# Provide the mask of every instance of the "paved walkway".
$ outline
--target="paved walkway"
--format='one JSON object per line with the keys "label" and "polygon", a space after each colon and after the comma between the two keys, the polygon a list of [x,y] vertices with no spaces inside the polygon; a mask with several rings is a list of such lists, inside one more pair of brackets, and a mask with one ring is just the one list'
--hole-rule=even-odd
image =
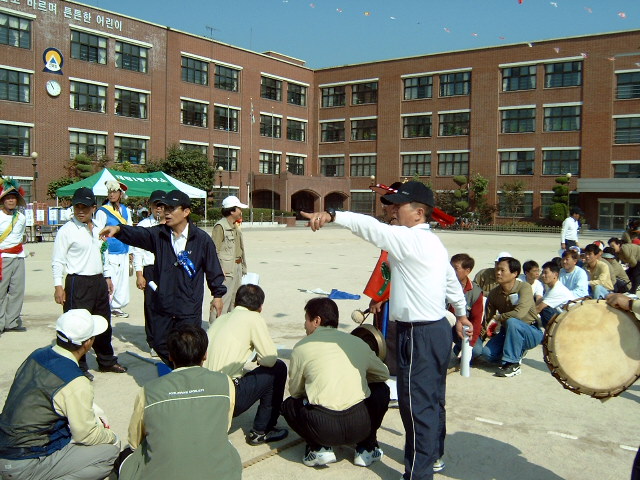
{"label": "paved walkway", "polygon": [[[602,402],[564,390],[550,374],[542,359],[542,349],[538,346],[524,359],[522,375],[508,379],[492,377],[492,370],[473,369],[470,379],[454,374],[448,376],[446,467],[436,478],[475,480],[627,480],[640,437],[640,383],[617,398]],[[250,271],[258,273],[266,293],[266,304],[263,312],[282,357],[287,361],[292,347],[303,335],[303,306],[312,295],[298,290],[320,288],[328,291],[332,288],[360,294],[378,257],[378,250],[340,227],[330,226],[316,233],[300,228],[247,229],[244,236]],[[230,437],[246,465],[243,478],[250,480],[289,479],[397,479],[401,470],[404,434],[398,411],[391,409],[385,418],[379,437],[385,455],[384,460],[368,469],[352,465],[353,448],[337,448],[338,463],[319,469],[306,468],[300,461],[304,448],[302,444],[289,445],[298,438],[293,434],[279,444],[251,447],[245,444],[242,432],[250,427],[254,412],[253,408],[234,421]],[[0,370],[0,401],[4,401],[16,370],[29,352],[51,342],[54,336],[55,321],[62,309],[54,303],[50,261],[52,242],[28,245],[35,255],[27,260],[27,294],[23,317],[29,332],[1,335],[0,345],[3,361]],[[125,442],[135,394],[141,385],[156,376],[155,367],[125,354],[126,350],[146,355],[142,311],[142,295],[131,278],[132,302],[126,309],[132,316],[114,322],[114,346],[121,362],[129,367],[129,373],[124,375],[95,373],[96,402],[105,410],[114,429]],[[440,232],[440,236],[450,254],[466,252],[476,258],[476,270],[491,266],[498,251],[507,250],[522,261],[534,258],[541,264],[557,254],[559,240],[558,235],[457,232]],[[354,309],[367,307],[368,301],[364,298],[359,301],[339,301],[342,329],[349,331],[354,328],[349,316]],[[582,237],[582,244],[600,238],[606,241],[609,236],[590,232]],[[96,367],[94,358],[90,358],[90,367]],[[286,447],[275,455],[274,449]]]}

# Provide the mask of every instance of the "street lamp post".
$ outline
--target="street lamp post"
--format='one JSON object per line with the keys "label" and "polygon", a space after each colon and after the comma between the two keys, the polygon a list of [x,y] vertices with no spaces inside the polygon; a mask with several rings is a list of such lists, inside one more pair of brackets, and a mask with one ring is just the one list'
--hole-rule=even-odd
{"label": "street lamp post", "polygon": [[572,174],[569,171],[567,174],[566,172],[567,184],[567,188],[568,190],[567,195],[567,199],[568,215],[570,215],[571,208],[570,205],[570,182]]}
{"label": "street lamp post", "polygon": [[[375,216],[376,195],[376,193],[372,191],[372,216],[376,217]],[[370,175],[371,185],[375,185],[377,183],[375,182],[376,178],[375,175]]]}
{"label": "street lamp post", "polygon": [[222,189],[223,185],[222,180],[223,175],[224,167],[220,165],[217,169],[218,173],[219,181],[219,194],[222,201]]}
{"label": "street lamp post", "polygon": [[37,203],[37,180],[38,176],[37,165],[38,154],[35,150],[31,154],[33,170],[32,196],[34,207],[33,216],[33,226],[31,227],[32,239],[35,240],[36,230]]}

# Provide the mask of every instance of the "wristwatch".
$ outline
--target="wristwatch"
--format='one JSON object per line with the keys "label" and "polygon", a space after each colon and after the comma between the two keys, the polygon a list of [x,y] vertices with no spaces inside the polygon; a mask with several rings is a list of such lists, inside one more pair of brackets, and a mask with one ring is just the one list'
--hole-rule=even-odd
{"label": "wristwatch", "polygon": [[331,208],[327,208],[325,211],[331,216],[330,222],[334,222],[335,220],[336,213],[335,209]]}

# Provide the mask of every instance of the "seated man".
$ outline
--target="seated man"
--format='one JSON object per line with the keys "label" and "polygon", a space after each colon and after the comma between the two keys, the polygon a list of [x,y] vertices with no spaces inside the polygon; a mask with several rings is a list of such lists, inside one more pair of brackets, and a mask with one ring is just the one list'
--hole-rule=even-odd
{"label": "seated man", "polygon": [[561,307],[570,301],[575,299],[571,291],[559,281],[559,275],[560,269],[556,263],[552,262],[547,262],[543,265],[542,280],[547,288],[547,291],[543,298],[536,304],[536,310],[540,315],[543,327],[546,327],[549,321],[557,314],[562,312]]}
{"label": "seated man", "polygon": [[585,268],[589,276],[589,292],[592,297],[598,299],[604,298],[613,291],[613,285],[611,280],[610,269],[608,264],[598,258],[601,253],[599,246],[593,243],[585,246]]}
{"label": "seated man", "polygon": [[474,278],[474,282],[482,289],[484,294],[487,295],[494,288],[499,284],[496,282],[495,269],[499,259],[505,257],[511,257],[511,253],[504,251],[499,253],[494,262],[494,267],[482,269],[476,274]]}
{"label": "seated man", "polygon": [[119,478],[127,480],[140,479],[150,479],[159,480],[217,478],[224,480],[240,480],[242,473],[241,459],[238,452],[229,441],[228,436],[234,404],[235,391],[231,380],[225,375],[202,368],[208,344],[206,332],[198,326],[183,323],[170,332],[167,338],[167,346],[170,359],[175,369],[171,373],[148,382],[138,393],[129,427],[129,447],[123,451],[120,458],[124,458],[119,469]]}
{"label": "seated man", "polygon": [[93,408],[94,394],[92,384],[84,375],[78,364],[79,359],[92,348],[95,336],[107,330],[107,320],[84,309],[71,309],[61,315],[56,322],[56,345],[37,349],[26,359],[17,372],[0,417],[0,477],[4,479],[58,479],[67,478],[92,480],[106,478],[111,470],[120,450],[118,436],[106,427]]}
{"label": "seated man", "polygon": [[500,377],[512,377],[521,374],[520,363],[524,352],[540,344],[543,338],[543,334],[537,326],[538,316],[536,311],[531,287],[528,283],[517,280],[521,268],[520,263],[517,259],[510,257],[499,258],[496,268],[496,279],[499,285],[490,292],[486,304],[485,315],[486,319],[494,319],[501,324],[500,331],[489,340],[483,349],[483,354],[489,361],[496,362],[501,361],[502,365],[496,375]]}
{"label": "seated man", "polygon": [[612,247],[607,247],[603,250],[602,259],[608,263],[612,273],[612,280],[614,283],[614,293],[627,293],[631,287],[631,282],[625,270],[616,258],[615,252]]}
{"label": "seated man", "polygon": [[560,271],[559,278],[560,282],[571,291],[575,299],[587,297],[589,295],[588,290],[588,276],[585,270],[578,265],[580,258],[580,254],[576,251],[570,249],[562,253],[562,263],[563,267]]}
{"label": "seated man", "polygon": [[[484,314],[484,298],[482,290],[478,285],[471,281],[469,276],[474,267],[475,263],[474,259],[465,253],[460,253],[452,256],[450,262],[455,272],[456,276],[462,287],[466,302],[467,317],[473,325],[473,334],[470,340],[470,344],[472,348],[472,359],[482,355],[483,342],[480,337]],[[456,357],[461,350],[461,340],[455,331],[455,327],[453,327],[454,332],[453,337],[454,345],[453,352]],[[453,307],[449,305],[449,310],[453,313]]]}
{"label": "seated man", "polygon": [[366,467],[382,458],[383,454],[377,443],[377,431],[388,408],[389,396],[389,387],[384,383],[389,377],[388,369],[365,342],[354,336],[337,330],[339,314],[337,304],[329,298],[313,298],[305,305],[305,329],[307,336],[296,344],[291,355],[289,382],[290,397],[285,400],[282,406],[282,413],[292,429],[307,442],[303,463],[308,466],[320,466],[337,461],[332,446],[357,444],[353,464]]}
{"label": "seated man", "polygon": [[539,279],[540,275],[540,268],[538,263],[532,259],[522,264],[523,274],[519,275],[518,280],[529,283],[532,287],[535,302],[540,301],[544,295],[544,288],[542,283]]}
{"label": "seated man", "polygon": [[[204,366],[210,370],[223,373],[231,377],[235,385],[236,404],[233,413],[234,418],[248,410],[256,401],[260,401],[254,420],[252,429],[246,436],[247,444],[255,445],[282,440],[288,435],[288,430],[276,428],[286,383],[287,369],[283,361],[277,358],[277,350],[269,334],[265,320],[260,314],[265,298],[264,292],[259,286],[250,284],[239,287],[235,297],[235,308],[230,312],[216,319],[208,330],[209,346]],[[254,349],[257,355],[258,367],[246,373],[243,369],[246,362],[252,358]]]}

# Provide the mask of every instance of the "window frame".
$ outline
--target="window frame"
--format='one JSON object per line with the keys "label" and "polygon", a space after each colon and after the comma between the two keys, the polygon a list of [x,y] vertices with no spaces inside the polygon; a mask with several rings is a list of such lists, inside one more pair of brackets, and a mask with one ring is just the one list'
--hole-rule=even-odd
{"label": "window frame", "polygon": [[[17,156],[28,157],[31,153],[31,132],[32,126],[7,124],[0,122],[0,155],[11,156]],[[6,133],[2,132],[6,129]]]}
{"label": "window frame", "polygon": [[[71,80],[69,84],[70,92],[70,107],[72,110],[96,113],[101,114],[106,114],[107,92],[107,86],[86,82],[79,80]],[[84,98],[84,103],[81,102]]]}
{"label": "window frame", "polygon": [[438,136],[442,137],[461,136],[466,136],[470,135],[470,111],[463,112],[442,112],[438,113],[439,121],[438,120],[439,125]]}
{"label": "window frame", "polygon": [[415,175],[429,177],[431,176],[431,170],[432,154],[429,152],[418,152],[414,153],[405,153],[401,154],[401,159],[402,177],[412,177]]}
{"label": "window frame", "polygon": [[[132,164],[141,165],[146,164],[148,145],[149,139],[115,135],[114,138],[114,159],[118,162],[124,162],[126,161]],[[137,161],[131,161],[131,152],[138,152],[139,156]],[[127,158],[123,158],[125,153],[129,152]],[[128,144],[130,145],[123,145],[123,143]]]}
{"label": "window frame", "polygon": [[[31,79],[32,73],[16,70],[9,68],[0,68],[0,100],[3,100],[20,103],[31,103]],[[3,80],[3,75],[7,77]]]}
{"label": "window frame", "polygon": [[260,113],[260,135],[264,137],[275,138],[281,138],[282,134],[282,117],[274,115]]}
{"label": "window frame", "polygon": [[[549,132],[580,131],[581,127],[581,121],[582,105],[563,105],[561,106],[544,106],[544,115],[543,132]],[[573,113],[569,113],[569,109],[576,109]]]}
{"label": "window frame", "polygon": [[[0,44],[12,47],[30,50],[32,46],[32,39],[31,35],[32,29],[32,20],[24,17],[13,15],[7,12],[0,12]],[[6,18],[6,24],[2,25],[3,16]],[[11,25],[13,20],[14,24],[17,20],[17,25]]]}
{"label": "window frame", "polygon": [[208,120],[209,105],[205,102],[198,102],[193,100],[181,99],[180,100],[180,124],[183,125],[204,128],[208,128],[209,123]]}
{"label": "window frame", "polygon": [[[101,134],[92,132],[70,131],[69,134],[69,141],[70,159],[73,160],[78,154],[84,154],[98,160],[106,156],[107,134]],[[81,137],[84,137],[84,141],[81,141]]]}
{"label": "window frame", "polygon": [[[573,61],[546,63],[545,65],[544,88],[559,88],[581,86],[582,84],[582,73],[583,69],[581,60],[571,60]],[[565,66],[571,65],[571,69],[565,71]],[[561,70],[555,66],[562,66]],[[575,68],[577,64],[580,68]]]}
{"label": "window frame", "polygon": [[183,55],[181,57],[181,79],[183,82],[206,86],[209,86],[209,63]]}
{"label": "window frame", "polygon": [[109,38],[91,33],[71,29],[70,54],[71,58],[79,60],[102,65],[106,65],[108,61],[108,39]]}
{"label": "window frame", "polygon": [[[505,92],[531,90],[535,90],[537,87],[537,65],[526,65],[522,66],[504,67],[501,70],[502,77],[502,91]],[[528,73],[526,75],[521,73],[524,69],[528,69]],[[518,74],[514,74],[517,70]]]}
{"label": "window frame", "polygon": [[377,162],[377,155],[373,154],[366,155],[351,155],[350,158],[349,172],[351,177],[367,177],[376,176]]}
{"label": "window frame", "polygon": [[351,141],[373,141],[377,140],[377,118],[369,118],[365,119],[351,119]]}
{"label": "window frame", "polygon": [[[536,107],[527,107],[525,108],[517,108],[501,109],[501,133],[506,134],[535,133],[536,123]],[[506,118],[510,116],[515,114],[514,118]],[[527,112],[530,116],[526,116]]]}
{"label": "window frame", "polygon": [[[640,178],[640,162],[617,162],[612,165],[613,169],[613,178]],[[622,171],[619,167],[627,167],[627,172]]]}
{"label": "window frame", "polygon": [[468,175],[469,171],[469,151],[463,152],[438,152],[438,176],[445,176]]}
{"label": "window frame", "polygon": [[[630,72],[622,72],[616,73],[616,99],[619,100],[640,98],[640,70],[636,71]],[[622,77],[627,78],[627,75],[630,79],[629,81],[621,82]]]}
{"label": "window frame", "polygon": [[234,172],[238,171],[238,167],[239,155],[240,149],[231,147],[225,146],[214,145],[214,152],[213,157],[214,165],[223,167],[224,171]]}
{"label": "window frame", "polygon": [[[346,104],[346,86],[340,85],[341,86],[323,87],[321,88],[322,108],[339,107],[344,107]],[[341,93],[336,91],[341,90]]]}
{"label": "window frame", "polygon": [[[581,149],[543,149],[542,164],[542,175],[565,176],[567,172],[576,175],[580,175]],[[569,154],[575,152],[577,158],[568,158]],[[549,158],[551,154],[555,154],[556,158]],[[552,169],[551,166],[552,162],[557,163],[557,165],[554,164]]]}
{"label": "window frame", "polygon": [[[307,95],[308,87],[303,85],[290,82],[287,82],[287,103],[293,105],[305,107],[307,106]],[[296,89],[300,89],[297,92]]]}
{"label": "window frame", "polygon": [[235,133],[239,132],[240,125],[239,124],[239,109],[228,106],[215,104],[214,107],[214,129],[226,131]]}
{"label": "window frame", "polygon": [[234,92],[238,92],[239,88],[239,84],[240,70],[226,66],[226,65],[215,64],[214,83],[214,87],[222,90]]}
{"label": "window frame", "polygon": [[[148,119],[149,94],[144,92],[122,88],[116,88],[114,95],[114,114],[118,116],[141,119]],[[122,94],[126,92],[129,97],[128,99],[123,99]],[[117,113],[120,106],[121,113]],[[124,106],[128,106],[128,108],[124,110]],[[122,113],[128,110],[128,113]],[[119,94],[121,98],[118,98]]]}
{"label": "window frame", "polygon": [[[320,122],[321,136],[320,143],[327,143],[344,142],[346,138],[345,121],[344,119],[339,121],[325,122]],[[341,128],[332,128],[338,125],[341,124]],[[334,132],[336,137],[334,139]]]}
{"label": "window frame", "polygon": [[279,175],[281,170],[281,158],[282,154],[275,152],[268,152],[261,151],[259,154],[259,174],[275,175]]}
{"label": "window frame", "polygon": [[378,103],[378,81],[373,81],[371,82],[366,82],[353,84],[351,87],[351,105],[357,105],[374,104]]}
{"label": "window frame", "polygon": [[295,119],[287,118],[287,139],[293,141],[306,142],[307,138],[306,131],[307,133],[307,122]]}
{"label": "window frame", "polygon": [[499,151],[499,167],[500,175],[526,176],[530,176],[534,175],[535,161],[535,150],[510,150],[508,151]]}
{"label": "window frame", "polygon": [[408,139],[411,138],[430,138],[432,135],[432,114],[422,114],[420,115],[403,115],[402,118],[403,129],[402,134],[402,138]]}
{"label": "window frame", "polygon": [[[614,144],[616,145],[635,144],[640,143],[640,115],[638,116],[633,116],[614,118],[615,123],[614,130]],[[629,125],[620,126],[624,123]]]}
{"label": "window frame", "polygon": [[260,85],[260,94],[261,98],[262,98],[274,101],[282,101],[282,92],[283,82],[280,80],[262,75]]}
{"label": "window frame", "polygon": [[466,96],[471,95],[471,71],[465,71],[461,72],[456,72],[444,73],[439,75],[439,97]]}
{"label": "window frame", "polygon": [[303,176],[305,175],[305,169],[306,157],[304,156],[292,154],[286,154],[286,165],[287,171],[294,175]]}
{"label": "window frame", "polygon": [[120,69],[142,73],[148,73],[148,66],[149,48],[137,45],[120,40],[116,40],[115,45],[115,66]]}
{"label": "window frame", "polygon": [[[345,155],[337,155],[335,156],[327,156],[319,157],[320,161],[320,175],[326,177],[344,177],[345,175],[344,167],[345,167]],[[336,172],[332,175],[326,175],[329,170]]]}
{"label": "window frame", "polygon": [[[433,75],[424,75],[426,76],[409,77],[403,79],[403,98],[405,101],[409,100],[428,99],[433,98]],[[409,84],[414,83],[416,84]]]}

